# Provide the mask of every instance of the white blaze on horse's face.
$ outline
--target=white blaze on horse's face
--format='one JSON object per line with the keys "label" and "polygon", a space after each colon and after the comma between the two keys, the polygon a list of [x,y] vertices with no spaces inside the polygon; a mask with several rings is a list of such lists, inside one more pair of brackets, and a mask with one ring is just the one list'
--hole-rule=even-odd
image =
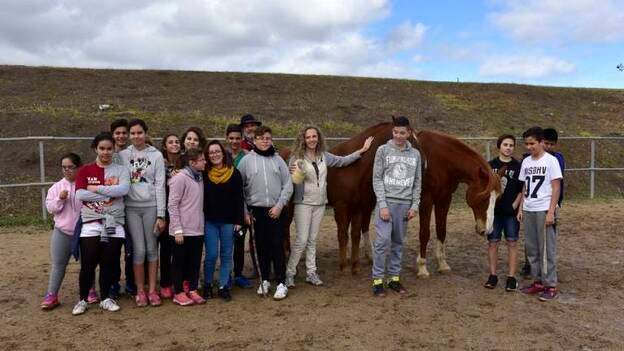
{"label": "white blaze on horse's face", "polygon": [[487,235],[491,233],[493,229],[494,214],[494,210],[497,197],[497,195],[496,191],[491,191],[489,200],[489,204],[487,209],[486,226],[485,231],[485,235]]}

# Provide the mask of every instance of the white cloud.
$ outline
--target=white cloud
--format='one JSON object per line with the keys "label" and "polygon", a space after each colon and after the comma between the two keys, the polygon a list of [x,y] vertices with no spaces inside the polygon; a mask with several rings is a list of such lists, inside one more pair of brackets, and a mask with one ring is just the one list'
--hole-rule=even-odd
{"label": "white cloud", "polygon": [[529,43],[562,42],[602,43],[620,41],[624,39],[624,32],[621,27],[624,22],[624,2],[609,0],[530,0],[524,1],[502,0],[503,10],[490,14],[490,20],[514,39]]}
{"label": "white cloud", "polygon": [[206,70],[365,75],[405,77],[411,70],[391,58],[394,54],[414,48],[422,42],[427,28],[422,24],[405,23],[391,31],[387,38],[377,38],[363,34],[366,26],[389,15],[390,8],[388,0],[295,1],[205,0],[138,0],[130,1],[60,0],[52,2],[41,0],[8,0],[0,13],[0,63],[16,64],[96,67],[195,69]]}
{"label": "white cloud", "polygon": [[575,71],[575,65],[554,57],[542,56],[496,56],[485,60],[479,67],[479,75],[483,77],[491,77],[495,76],[502,77],[509,77],[527,79],[535,79],[567,74]]}

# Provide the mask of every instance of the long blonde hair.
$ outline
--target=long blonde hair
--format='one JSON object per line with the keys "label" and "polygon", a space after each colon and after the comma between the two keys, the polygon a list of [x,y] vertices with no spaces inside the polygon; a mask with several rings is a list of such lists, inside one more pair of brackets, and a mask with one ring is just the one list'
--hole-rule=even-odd
{"label": "long blonde hair", "polygon": [[315,153],[317,157],[322,155],[322,153],[326,151],[326,144],[323,135],[318,127],[314,126],[305,126],[302,130],[298,135],[293,148],[293,154],[296,158],[303,159],[306,150],[305,135],[308,130],[312,129],[316,131],[318,136],[318,143],[316,148]]}

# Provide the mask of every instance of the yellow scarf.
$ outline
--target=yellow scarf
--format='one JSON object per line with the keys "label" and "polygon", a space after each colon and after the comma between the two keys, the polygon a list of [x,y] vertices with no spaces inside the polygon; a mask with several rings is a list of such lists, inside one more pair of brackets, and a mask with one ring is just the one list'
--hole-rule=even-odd
{"label": "yellow scarf", "polygon": [[209,180],[216,184],[224,183],[228,181],[232,175],[235,168],[231,167],[224,167],[219,169],[215,167],[212,167],[208,173]]}

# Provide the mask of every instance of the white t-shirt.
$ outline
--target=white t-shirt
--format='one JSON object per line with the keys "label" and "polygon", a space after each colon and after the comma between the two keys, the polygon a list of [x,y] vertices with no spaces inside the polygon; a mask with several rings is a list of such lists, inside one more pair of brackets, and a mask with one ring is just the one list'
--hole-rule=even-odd
{"label": "white t-shirt", "polygon": [[[83,224],[81,232],[79,237],[95,237],[100,236],[105,229],[103,224],[96,222],[91,222],[89,223]],[[108,235],[112,238],[116,238],[125,239],[125,232],[124,227],[120,225],[116,225],[116,231],[114,235]]]}
{"label": "white t-shirt", "polygon": [[548,211],[552,194],[552,181],[558,179],[562,178],[561,170],[558,162],[556,158],[550,154],[545,152],[541,158],[535,159],[531,156],[525,158],[522,163],[520,173],[519,180],[524,182],[525,186],[523,210],[528,211]]}

